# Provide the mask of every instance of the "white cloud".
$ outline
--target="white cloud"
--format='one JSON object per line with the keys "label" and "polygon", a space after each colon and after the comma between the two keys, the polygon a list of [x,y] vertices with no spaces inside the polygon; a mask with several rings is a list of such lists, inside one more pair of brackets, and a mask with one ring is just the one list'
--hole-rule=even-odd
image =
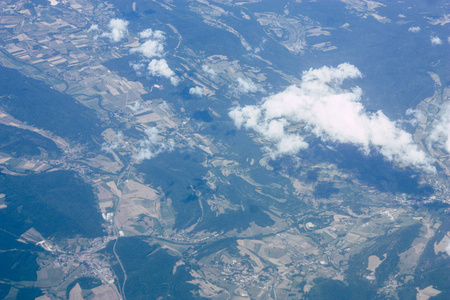
{"label": "white cloud", "polygon": [[217,75],[214,69],[213,70],[210,66],[206,65],[203,65],[202,68],[203,71],[211,76],[213,76],[213,77]]}
{"label": "white cloud", "polygon": [[131,49],[130,52],[133,53],[139,53],[143,55],[143,56],[147,58],[158,57],[162,57],[164,54],[164,48],[163,44],[156,40],[148,40],[139,46]]}
{"label": "white cloud", "polygon": [[409,123],[410,125],[416,127],[419,122],[425,118],[426,118],[425,114],[421,111],[410,108],[406,111],[406,115],[408,116],[412,116],[412,118],[408,120],[401,120],[401,122],[405,123]]}
{"label": "white cloud", "polygon": [[102,36],[104,36],[110,39],[115,42],[118,42],[125,37],[125,36],[128,32],[127,27],[129,23],[130,22],[120,19],[111,19],[108,25],[108,26],[111,31],[103,33]]}
{"label": "white cloud", "polygon": [[159,76],[169,78],[175,75],[174,73],[169,67],[166,60],[164,59],[156,60],[158,59],[153,59],[148,65],[147,69],[152,76]]}
{"label": "white cloud", "polygon": [[137,72],[140,71],[145,68],[146,65],[143,63],[130,63],[130,65],[133,69],[133,70]]}
{"label": "white cloud", "polygon": [[164,56],[164,47],[162,42],[164,41],[165,37],[163,32],[159,30],[154,31],[149,28],[139,33],[140,38],[144,38],[148,40],[139,46],[131,49],[130,52],[133,53],[140,53],[147,58],[160,57]]}
{"label": "white cloud", "polygon": [[138,101],[137,100],[134,104],[132,109],[134,110],[132,111],[139,111],[142,107],[141,103]]}
{"label": "white cloud", "polygon": [[448,242],[445,250],[448,255],[450,256],[450,239]]}
{"label": "white cloud", "polygon": [[430,134],[429,139],[430,142],[436,142],[450,154],[450,103],[446,103],[442,108],[440,117],[432,124],[433,128]]}
{"label": "white cloud", "polygon": [[408,30],[409,32],[416,33],[422,30],[421,29],[419,26],[412,26],[414,27],[410,27]]}
{"label": "white cloud", "polygon": [[437,36],[431,36],[430,38],[432,46],[433,45],[440,45],[442,44],[442,40]]}
{"label": "white cloud", "polygon": [[[102,145],[102,150],[111,153],[117,149],[127,150],[131,150],[131,154],[133,159],[137,162],[139,162],[146,159],[150,159],[154,157],[163,152],[169,151],[169,152],[174,150],[175,142],[171,139],[166,140],[161,136],[160,136],[157,127],[152,127],[150,128],[146,128],[144,132],[146,135],[144,139],[140,140],[137,146],[130,146],[124,139],[123,133],[119,131],[116,135]],[[135,108],[139,110],[138,106],[140,106],[139,102],[135,102]]]}
{"label": "white cloud", "polygon": [[175,144],[172,139],[165,141],[163,139],[159,134],[158,129],[154,127],[145,129],[145,132],[147,136],[145,139],[141,140],[138,147],[134,149],[133,158],[137,161],[141,161],[146,159],[150,159],[165,151],[173,151]]}
{"label": "white cloud", "polygon": [[189,94],[194,95],[202,96],[203,94],[203,88],[199,86],[197,86],[190,88],[189,93]]}
{"label": "white cloud", "polygon": [[174,76],[173,76],[169,78],[170,81],[173,86],[177,86],[178,85],[180,80],[179,79],[178,77]]}
{"label": "white cloud", "polygon": [[433,173],[434,168],[431,164],[432,159],[415,145],[411,135],[400,128],[396,122],[391,121],[380,111],[373,113],[367,113],[360,101],[362,92],[359,87],[344,89],[341,85],[345,79],[361,77],[361,73],[355,66],[345,63],[335,68],[325,66],[319,69],[313,69],[303,72],[301,86],[291,86],[282,92],[265,98],[261,104],[233,108],[229,114],[238,128],[242,127],[256,131],[273,145],[267,149],[273,158],[286,154],[293,154],[309,146],[304,140],[303,135],[310,132],[325,141],[354,144],[367,154],[374,148],[387,159],[399,164],[413,166]]}
{"label": "white cloud", "polygon": [[165,38],[164,32],[159,30],[155,30],[155,31],[149,28],[139,33],[139,37],[144,39],[145,38],[151,38],[156,40],[163,41]]}
{"label": "white cloud", "polygon": [[147,67],[147,71],[148,70],[150,75],[155,76],[164,77],[169,79],[173,85],[177,85],[179,81],[179,80],[175,75],[175,74],[169,67],[166,60],[164,59],[155,59],[151,60]]}
{"label": "white cloud", "polygon": [[129,65],[135,70],[137,75],[143,75],[142,71],[144,68],[144,62],[148,62],[147,69],[149,75],[153,76],[164,77],[170,80],[171,84],[175,86],[179,83],[180,79],[176,76],[172,69],[168,65],[166,59],[153,59],[148,63],[149,59],[156,57],[160,58],[165,55],[163,42],[165,38],[163,31],[157,30],[153,30],[149,28],[139,33],[140,38],[149,39],[139,46],[131,49],[129,53],[137,53],[141,54],[144,58],[138,63]]}
{"label": "white cloud", "polygon": [[93,24],[93,26],[92,24],[88,30],[88,32],[99,31],[99,26],[97,24]]}
{"label": "white cloud", "polygon": [[257,84],[256,84],[249,78],[238,77],[237,80],[237,85],[238,83],[237,89],[239,92],[244,93],[254,93],[260,90]]}
{"label": "white cloud", "polygon": [[167,102],[166,101],[162,101],[159,105],[159,107],[160,107],[165,110],[167,111],[171,109],[170,108]]}
{"label": "white cloud", "polygon": [[102,150],[108,152],[108,153],[112,153],[112,152],[120,147],[123,147],[125,144],[123,133],[120,131],[116,133],[115,137],[108,142],[109,143],[106,142],[102,144]]}

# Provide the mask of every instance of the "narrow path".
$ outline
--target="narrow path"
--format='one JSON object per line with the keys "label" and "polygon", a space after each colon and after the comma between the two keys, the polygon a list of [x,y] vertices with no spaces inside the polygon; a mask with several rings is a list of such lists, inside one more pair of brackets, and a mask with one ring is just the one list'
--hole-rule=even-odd
{"label": "narrow path", "polygon": [[118,229],[114,228],[114,231],[117,238],[116,239],[113,248],[113,252],[122,270],[124,278],[123,281],[122,286],[120,286],[120,282],[118,282],[118,290],[123,300],[126,300],[125,291],[124,293],[125,285],[125,284],[127,280],[127,275],[124,267],[116,251],[116,246],[119,239],[119,235],[117,230]]}
{"label": "narrow path", "polygon": [[[116,238],[114,243],[113,250],[114,255],[122,270],[123,274],[123,282],[121,286],[119,281],[118,284],[118,289],[121,296],[123,300],[126,300],[125,285],[127,280],[127,276],[125,268],[122,263],[118,254],[117,255],[116,246],[120,237],[119,229],[116,223],[116,219],[114,216],[113,223],[113,233]],[[133,167],[133,163],[129,163],[127,170],[126,168],[118,180],[116,186],[120,190],[121,194],[117,204],[115,212],[115,216],[117,216],[117,211],[120,207],[121,202],[123,197],[124,189],[122,183],[127,181],[130,175],[131,168]]]}

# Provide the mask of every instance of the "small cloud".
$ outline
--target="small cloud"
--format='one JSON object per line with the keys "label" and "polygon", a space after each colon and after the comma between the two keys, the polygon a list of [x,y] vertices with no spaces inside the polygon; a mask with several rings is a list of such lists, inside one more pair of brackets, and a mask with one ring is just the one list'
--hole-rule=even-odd
{"label": "small cloud", "polygon": [[392,121],[382,112],[367,113],[360,101],[362,90],[358,87],[347,89],[342,86],[344,80],[362,77],[361,73],[355,66],[345,63],[335,68],[325,66],[319,69],[313,69],[303,72],[301,84],[297,86],[290,86],[284,91],[266,98],[258,105],[249,105],[242,107],[234,107],[228,115],[233,119],[236,127],[254,130],[271,144],[266,149],[273,158],[283,155],[291,155],[308,147],[308,143],[304,140],[304,135],[312,133],[323,141],[353,144],[366,154],[375,149],[388,160],[401,165],[413,166],[431,172],[435,172],[435,168],[430,164],[434,161],[414,143],[411,134],[401,129],[397,123]]}
{"label": "small cloud", "polygon": [[139,37],[144,39],[148,39],[149,38],[157,40],[162,41],[165,39],[165,34],[164,32],[159,30],[155,30],[155,31],[149,28],[139,33]]}
{"label": "small cloud", "polygon": [[450,103],[448,103],[441,108],[440,115],[436,121],[432,123],[432,130],[429,137],[429,141],[432,143],[437,143],[441,147],[447,151],[447,153],[450,153]]}
{"label": "small cloud", "polygon": [[346,23],[342,25],[341,24],[340,28],[347,29],[347,31],[350,26],[350,24],[348,23]]}
{"label": "small cloud", "polygon": [[130,65],[139,76],[143,75],[143,71],[145,68],[144,62],[147,63],[147,70],[149,75],[154,76],[163,77],[169,79],[172,85],[177,86],[180,80],[168,65],[166,59],[153,59],[148,63],[149,59],[156,57],[160,58],[165,55],[163,42],[165,38],[164,32],[159,30],[153,30],[149,28],[144,30],[139,33],[140,38],[149,39],[137,47],[131,49],[129,53],[137,53],[142,55],[143,57],[139,63],[131,63]]}
{"label": "small cloud", "polygon": [[448,255],[450,256],[450,238],[446,246],[446,249],[445,250]]}
{"label": "small cloud", "polygon": [[164,141],[163,137],[160,136],[157,127],[146,128],[145,131],[146,135],[148,136],[139,142],[139,146],[134,150],[133,157],[137,162],[147,159],[151,159],[163,152],[169,151],[169,152],[174,150],[175,142],[171,139]]}
{"label": "small cloud", "polygon": [[402,18],[406,18],[407,17],[403,14],[399,14],[398,17]]}
{"label": "small cloud", "polygon": [[260,89],[257,84],[256,84],[249,78],[238,77],[237,80],[237,85],[238,83],[237,89],[239,92],[244,93],[254,93],[260,90]]}
{"label": "small cloud", "polygon": [[117,132],[115,136],[107,143],[106,142],[102,144],[102,148],[101,149],[106,152],[111,153],[115,150],[119,148],[124,146],[125,144],[123,133],[120,131],[118,132]]}
{"label": "small cloud", "polygon": [[93,26],[92,24],[88,30],[88,32],[100,31],[99,30],[99,26],[97,24],[93,24]]}
{"label": "small cloud", "polygon": [[118,42],[125,37],[125,36],[128,32],[127,27],[129,23],[130,22],[120,19],[111,19],[108,25],[108,27],[110,30],[110,32],[106,32],[101,35],[110,39],[114,42]]}
{"label": "small cloud", "polygon": [[175,76],[175,74],[169,67],[166,60],[164,59],[155,59],[151,60],[147,67],[147,71],[148,70],[150,75],[153,76],[164,77],[169,79],[173,85],[177,85],[179,83],[179,79]]}
{"label": "small cloud", "polygon": [[371,16],[381,23],[389,23],[392,21],[389,18],[379,15],[375,13],[372,13]]}
{"label": "small cloud", "polygon": [[132,109],[134,110],[132,111],[138,111],[140,110],[142,106],[140,102],[138,101],[137,100],[134,104]]}
{"label": "small cloud", "polygon": [[213,70],[210,66],[206,65],[203,65],[202,68],[203,72],[207,73],[208,74],[213,77],[217,75],[214,69]]}
{"label": "small cloud", "polygon": [[162,101],[159,105],[159,107],[160,107],[165,110],[167,111],[171,109],[170,108],[167,102],[166,101]]}
{"label": "small cloud", "polygon": [[148,58],[157,57],[162,57],[164,54],[164,47],[162,42],[165,40],[164,32],[157,30],[155,31],[149,28],[139,33],[140,38],[149,39],[141,45],[130,50],[131,53],[141,53],[144,57]]}
{"label": "small cloud", "polygon": [[164,59],[155,59],[151,60],[147,67],[147,69],[152,76],[157,76],[169,78],[175,75],[175,74],[169,67],[166,60]]}
{"label": "small cloud", "polygon": [[432,46],[433,45],[442,45],[442,40],[437,36],[431,36],[430,38]]}
{"label": "small cloud", "polygon": [[243,38],[241,38],[241,42],[242,46],[247,50],[245,51],[250,51],[248,52],[252,51],[252,48],[248,42]]}
{"label": "small cloud", "polygon": [[172,77],[169,78],[169,79],[171,83],[173,86],[177,86],[178,85],[180,80],[179,79],[178,77],[174,76]]}
{"label": "small cloud", "polygon": [[203,88],[199,86],[197,86],[190,88],[189,93],[189,94],[194,95],[202,96],[203,94]]}
{"label": "small cloud", "polygon": [[409,32],[416,33],[421,31],[421,28],[418,26],[414,26],[416,27],[410,27],[408,30]]}
{"label": "small cloud", "polygon": [[[163,152],[169,151],[173,151],[175,146],[174,140],[170,139],[166,140],[161,136],[159,134],[157,127],[145,128],[145,135],[144,139],[140,140],[137,146],[130,146],[127,142],[125,142],[123,133],[119,131],[109,142],[102,145],[102,150],[111,153],[117,149],[123,149],[125,148],[129,150],[131,148],[132,154],[132,158],[138,163],[146,159],[150,159],[154,157]],[[135,109],[138,109],[138,106],[140,106],[139,102],[135,102]]]}
{"label": "small cloud", "polygon": [[146,64],[142,63],[132,63],[128,64],[130,65],[138,76],[143,76],[145,72],[145,70]]}
{"label": "small cloud", "polygon": [[403,120],[403,122],[408,123],[415,127],[416,126],[418,125],[420,121],[426,118],[425,114],[421,111],[410,108],[406,111],[406,115],[408,116],[412,116],[412,119],[407,120]]}
{"label": "small cloud", "polygon": [[138,53],[142,54],[145,58],[162,57],[164,54],[164,48],[163,44],[156,40],[149,40],[137,47],[131,49],[129,53]]}

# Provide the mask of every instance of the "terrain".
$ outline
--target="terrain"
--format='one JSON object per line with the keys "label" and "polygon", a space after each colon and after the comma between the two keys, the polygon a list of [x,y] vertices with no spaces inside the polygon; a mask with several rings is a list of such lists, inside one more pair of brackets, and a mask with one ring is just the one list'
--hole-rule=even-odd
{"label": "terrain", "polygon": [[449,4],[444,2],[404,1],[173,1],[24,0],[0,2],[0,266],[0,298],[19,299],[448,299],[450,292],[450,125]]}

